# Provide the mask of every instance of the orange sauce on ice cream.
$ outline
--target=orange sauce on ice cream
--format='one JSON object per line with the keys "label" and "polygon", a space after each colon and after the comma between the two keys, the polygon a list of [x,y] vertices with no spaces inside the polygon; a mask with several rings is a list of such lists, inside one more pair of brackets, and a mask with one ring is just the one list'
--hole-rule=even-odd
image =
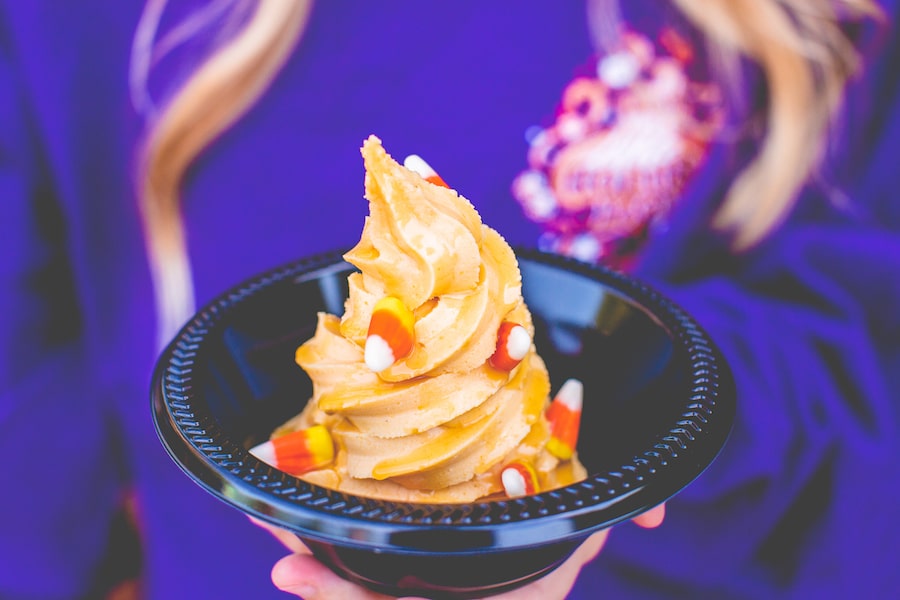
{"label": "orange sauce on ice cream", "polygon": [[[511,462],[522,459],[534,467],[540,491],[582,480],[586,474],[576,455],[567,461],[558,459],[545,449],[551,433],[544,413],[549,403],[550,384],[548,373],[533,344],[510,372],[492,367],[489,361],[496,348],[498,331],[505,320],[517,323],[533,335],[532,318],[522,298],[519,267],[512,249],[498,233],[484,224],[471,203],[452,189],[433,184],[391,159],[376,136],[368,137],[361,148],[366,170],[365,189],[370,211],[359,242],[344,258],[360,270],[349,276],[349,294],[342,317],[320,312],[315,336],[296,349],[296,361],[312,379],[313,395],[302,412],[275,432],[273,437],[319,424],[328,428],[336,450],[331,465],[299,475],[308,481],[348,493],[391,500],[422,502],[466,502],[504,494],[500,473]],[[398,299],[413,313],[413,348],[377,373],[365,361],[365,347],[375,304],[387,295]]]}

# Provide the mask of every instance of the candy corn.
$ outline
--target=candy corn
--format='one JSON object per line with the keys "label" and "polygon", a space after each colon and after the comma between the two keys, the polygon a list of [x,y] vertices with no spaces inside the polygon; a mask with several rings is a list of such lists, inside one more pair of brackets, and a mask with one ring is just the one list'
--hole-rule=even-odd
{"label": "candy corn", "polygon": [[403,164],[406,168],[418,174],[426,180],[436,185],[449,188],[446,183],[427,162],[418,155],[413,154],[406,157]]}
{"label": "candy corn", "polygon": [[551,437],[547,444],[547,450],[560,459],[565,460],[572,458],[577,442],[583,403],[583,385],[578,379],[569,379],[564,383],[546,411],[546,417],[550,425]]}
{"label": "candy corn", "polygon": [[375,372],[381,372],[409,354],[414,346],[414,315],[397,297],[387,296],[378,301],[374,306],[365,344],[365,362],[370,369]]}
{"label": "candy corn", "polygon": [[278,469],[294,475],[299,475],[311,470],[321,468],[331,463],[334,458],[334,445],[329,431],[323,425],[316,425],[306,429],[295,431],[275,438],[251,448],[249,452],[256,457]]}
{"label": "candy corn", "polygon": [[510,371],[525,357],[531,345],[531,338],[527,330],[522,326],[514,322],[503,321],[498,329],[496,349],[494,353],[489,359],[489,364],[499,370]]}
{"label": "candy corn", "polygon": [[517,460],[512,462],[503,469],[501,473],[501,480],[507,496],[511,498],[515,498],[539,492],[537,476],[532,466],[524,460]]}

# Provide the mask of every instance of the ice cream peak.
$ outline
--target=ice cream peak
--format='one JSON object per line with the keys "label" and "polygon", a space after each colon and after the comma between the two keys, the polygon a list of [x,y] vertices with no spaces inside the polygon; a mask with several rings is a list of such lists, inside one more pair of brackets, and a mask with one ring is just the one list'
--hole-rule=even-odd
{"label": "ice cream peak", "polygon": [[366,170],[365,189],[370,211],[359,242],[344,258],[360,270],[348,276],[349,292],[342,318],[320,312],[316,335],[297,349],[296,360],[313,381],[313,396],[302,413],[274,434],[322,425],[332,434],[337,452],[331,465],[302,474],[309,481],[355,494],[398,500],[449,502],[464,502],[504,492],[502,472],[507,465],[524,463],[534,470],[537,488],[546,489],[568,484],[585,476],[576,454],[563,461],[546,449],[552,432],[545,416],[550,390],[549,374],[531,342],[534,327],[521,295],[521,276],[513,250],[497,232],[484,225],[471,203],[452,189],[428,181],[391,158],[373,135],[361,147]]}

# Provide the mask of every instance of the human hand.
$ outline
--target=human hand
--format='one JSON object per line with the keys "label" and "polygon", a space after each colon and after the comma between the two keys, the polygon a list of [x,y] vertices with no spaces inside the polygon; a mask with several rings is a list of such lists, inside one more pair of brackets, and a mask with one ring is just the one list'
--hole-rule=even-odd
{"label": "human hand", "polygon": [[[308,550],[294,534],[259,521],[252,520],[258,525],[269,531],[287,547],[292,553],[276,563],[272,571],[272,582],[281,590],[298,596],[306,600],[332,599],[363,600],[390,600],[389,596],[369,591],[340,577],[313,557]],[[593,559],[602,548],[608,536],[609,530],[603,530],[590,536],[562,565],[546,576],[521,588],[492,597],[492,600],[539,600],[562,599],[572,587],[582,567]],[[632,519],[638,525],[645,528],[652,528],[661,524],[665,514],[664,503]],[[403,600],[414,600],[412,596]]]}

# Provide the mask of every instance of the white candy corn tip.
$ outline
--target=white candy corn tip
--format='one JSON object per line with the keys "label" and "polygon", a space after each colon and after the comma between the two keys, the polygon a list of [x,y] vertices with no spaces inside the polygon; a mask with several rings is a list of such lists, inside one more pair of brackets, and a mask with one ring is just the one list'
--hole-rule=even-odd
{"label": "white candy corn tip", "polygon": [[380,335],[369,335],[366,341],[364,355],[366,365],[374,372],[378,373],[390,367],[395,361],[391,347]]}
{"label": "white candy corn tip", "polygon": [[277,461],[275,451],[275,447],[272,441],[267,441],[249,449],[249,453],[264,462],[272,466],[277,466]]}
{"label": "white candy corn tip", "polygon": [[583,401],[583,386],[582,382],[576,379],[568,379],[561,387],[555,399],[559,401],[573,411],[578,411],[582,409]]}
{"label": "white candy corn tip", "polygon": [[526,495],[526,481],[522,474],[514,468],[505,468],[501,474],[501,480],[507,496],[511,498],[520,497]]}
{"label": "white candy corn tip", "polygon": [[525,357],[531,345],[531,338],[528,332],[524,327],[519,325],[510,330],[507,340],[507,353],[509,357],[515,360],[521,360]]}
{"label": "white candy corn tip", "polygon": [[437,175],[435,170],[423,159],[419,155],[411,154],[404,159],[403,166],[426,179]]}

